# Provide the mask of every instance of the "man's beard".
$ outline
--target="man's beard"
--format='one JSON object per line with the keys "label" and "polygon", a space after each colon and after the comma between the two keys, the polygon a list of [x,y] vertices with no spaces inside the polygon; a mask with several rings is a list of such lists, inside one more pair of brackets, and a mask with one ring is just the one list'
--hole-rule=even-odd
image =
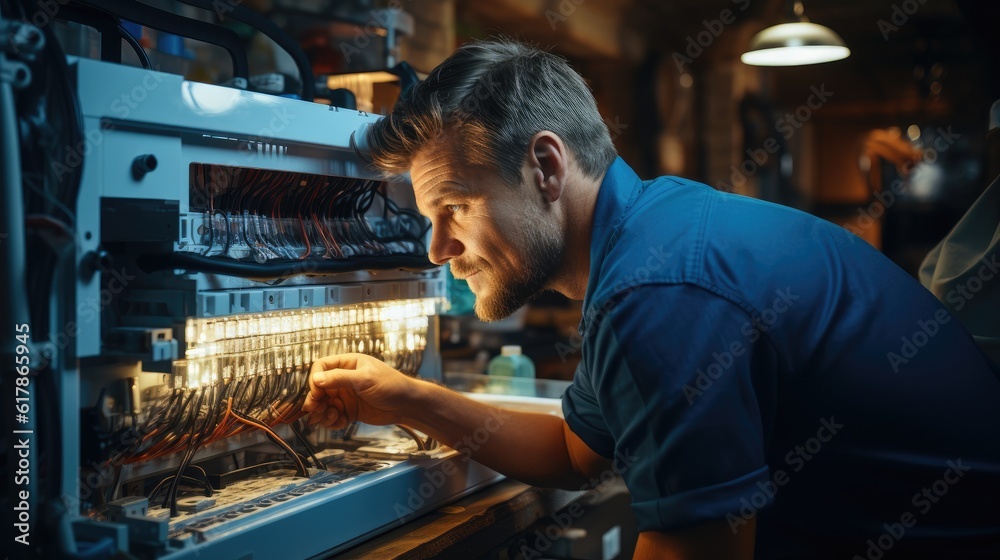
{"label": "man's beard", "polygon": [[462,263],[457,270],[453,261],[451,270],[462,277],[466,273],[477,271],[482,278],[478,279],[478,283],[483,286],[483,294],[476,294],[474,310],[479,319],[487,322],[498,321],[509,316],[529,302],[547,287],[558,267],[564,252],[565,245],[557,226],[549,222],[540,222],[546,225],[543,230],[535,229],[527,229],[521,243],[521,251],[525,258],[521,270],[505,271],[509,274],[502,277],[487,260],[478,257],[475,263]]}

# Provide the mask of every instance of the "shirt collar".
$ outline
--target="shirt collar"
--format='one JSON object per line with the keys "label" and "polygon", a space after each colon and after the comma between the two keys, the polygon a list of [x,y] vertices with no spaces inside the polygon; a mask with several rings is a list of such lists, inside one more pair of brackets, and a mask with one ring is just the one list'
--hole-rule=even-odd
{"label": "shirt collar", "polygon": [[617,157],[608,168],[600,186],[593,219],[590,254],[590,268],[587,288],[584,301],[584,317],[581,326],[587,321],[588,311],[592,303],[591,299],[601,277],[604,257],[616,241],[626,212],[635,202],[642,190],[643,184],[639,177],[621,157]]}

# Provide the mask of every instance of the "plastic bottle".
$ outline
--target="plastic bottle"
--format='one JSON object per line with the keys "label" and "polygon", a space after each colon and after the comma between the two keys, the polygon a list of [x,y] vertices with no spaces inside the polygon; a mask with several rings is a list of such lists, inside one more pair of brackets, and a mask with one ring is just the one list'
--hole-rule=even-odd
{"label": "plastic bottle", "polygon": [[488,364],[488,374],[498,376],[525,378],[535,378],[535,366],[531,359],[524,355],[519,345],[506,345],[501,347],[501,355],[494,357]]}

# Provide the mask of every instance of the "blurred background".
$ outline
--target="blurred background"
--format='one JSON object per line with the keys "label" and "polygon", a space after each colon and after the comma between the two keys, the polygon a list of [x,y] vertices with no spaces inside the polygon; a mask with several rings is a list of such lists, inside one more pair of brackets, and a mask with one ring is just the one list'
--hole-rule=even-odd
{"label": "blurred background", "polygon": [[[266,15],[302,45],[317,77],[317,101],[384,114],[406,86],[423,76],[465,41],[502,35],[532,43],[565,57],[588,80],[621,155],[645,179],[665,174],[686,176],[716,188],[791,206],[839,224],[868,241],[914,276],[923,257],[946,234],[997,173],[999,157],[986,141],[990,107],[999,97],[997,3],[968,0],[812,0],[800,4],[781,0],[250,0],[228,0]],[[471,316],[470,296],[461,283],[453,282],[453,314],[442,318],[442,348],[447,370],[481,372],[503,344],[519,344],[536,363],[538,378],[570,379],[578,361],[580,305],[553,294],[543,296],[508,320],[484,325]],[[802,17],[833,30],[851,52],[846,59],[814,65],[763,67],[740,61],[758,31]],[[225,16],[233,4],[219,0],[213,13],[168,0],[145,3],[201,19],[222,22],[240,35],[250,54],[251,88],[280,94],[297,91],[295,64],[276,43]],[[150,53],[153,67],[210,83],[224,83],[232,77],[225,53],[215,47],[133,25],[127,28]],[[88,27],[60,23],[59,31],[68,54],[100,57],[100,40]],[[139,64],[128,48],[121,56]]]}

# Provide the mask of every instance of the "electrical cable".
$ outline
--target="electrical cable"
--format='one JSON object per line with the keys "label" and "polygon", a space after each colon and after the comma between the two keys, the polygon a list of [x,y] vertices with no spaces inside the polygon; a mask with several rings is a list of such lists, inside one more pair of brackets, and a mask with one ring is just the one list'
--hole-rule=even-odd
{"label": "electrical cable", "polygon": [[[220,396],[224,397],[230,386],[223,386],[220,393],[220,389],[216,384],[206,388],[204,387],[195,392],[199,393],[198,400],[192,411],[188,425],[192,427],[188,440],[187,448],[176,475],[164,500],[164,508],[169,504],[172,518],[178,514],[176,505],[176,496],[180,475],[191,467],[190,463],[197,449],[206,443],[206,438],[210,435],[207,428],[212,427],[214,432],[218,427],[216,418],[220,412],[220,407],[216,405],[210,405],[205,416],[205,420],[200,427],[196,427],[197,419],[200,415],[201,404],[204,398],[206,391],[210,391],[215,398],[210,397],[209,400],[218,402]],[[207,485],[207,473],[200,467],[194,466],[205,478]],[[225,418],[218,423],[224,422]]]}
{"label": "electrical cable", "polygon": [[[178,484],[182,475],[192,458],[199,442],[197,437],[200,431],[197,426],[197,420],[199,416],[201,405],[205,395],[205,388],[201,388],[197,392],[199,395],[196,403],[192,410],[188,424],[190,428],[187,441],[187,448],[178,468],[177,475],[173,480],[165,497],[163,507],[169,506],[170,510],[170,517],[175,517],[179,514],[176,503]],[[206,425],[208,420],[206,416]]]}
{"label": "electrical cable", "polygon": [[185,471],[186,472],[191,469],[194,469],[200,472],[205,485],[206,485],[206,496],[211,497],[213,494],[213,490],[211,487],[208,475],[204,468],[198,465],[192,465],[186,468]]}
{"label": "electrical cable", "polygon": [[229,53],[231,58],[234,77],[249,81],[249,68],[247,54],[242,40],[235,32],[220,26],[185,17],[132,0],[77,0],[81,3],[92,6],[128,20],[159,31],[181,36],[221,47]]}
{"label": "electrical cable", "polygon": [[418,434],[413,429],[401,424],[394,425],[399,429],[403,431],[416,442],[418,451],[423,451],[427,449],[424,442]]}
{"label": "electrical cable", "polygon": [[70,226],[58,219],[47,215],[42,215],[32,214],[25,216],[25,224],[27,228],[53,231],[71,240],[74,238],[74,233]]}
{"label": "electrical cable", "polygon": [[[244,262],[301,262],[307,259],[338,260],[356,257],[426,254],[426,236],[431,222],[412,209],[402,209],[383,192],[385,186],[374,181],[203,164],[194,164],[191,175],[192,199],[208,200],[201,243],[206,248],[190,251],[204,256],[227,257]],[[382,215],[376,231],[367,215],[378,200]],[[226,249],[220,254],[215,248],[223,228],[233,250]],[[221,221],[214,217],[223,210],[228,218]],[[210,177],[221,177],[219,181],[208,181]],[[311,264],[302,263],[305,273]],[[232,242],[234,228],[237,242]]]}
{"label": "electrical cable", "polygon": [[303,433],[297,425],[297,421],[289,423],[290,428],[306,449],[318,469],[325,470],[326,468],[325,464],[318,458],[316,449]]}
{"label": "electrical cable", "polygon": [[140,255],[135,262],[146,273],[167,270],[182,269],[194,272],[201,272],[263,280],[270,280],[288,278],[298,275],[323,275],[362,271],[399,270],[414,272],[430,270],[439,267],[427,259],[426,255],[394,255],[377,257],[357,256],[347,259],[335,260],[280,262],[257,263],[210,257],[192,253],[159,253]]}
{"label": "electrical cable", "polygon": [[[195,484],[204,488],[206,497],[212,497],[213,490],[207,479],[202,480],[184,475],[182,475],[181,479]],[[152,504],[156,496],[162,488],[167,482],[172,482],[177,476],[173,474],[165,477],[160,481],[158,483],[148,495],[147,498]]]}
{"label": "electrical cable", "polygon": [[248,466],[228,472],[224,475],[228,478],[237,477],[246,472],[256,472],[265,469],[270,469],[271,467],[275,467],[275,471],[278,467],[296,467],[295,462],[286,460],[280,460],[276,461],[271,461]]}
{"label": "electrical cable", "polygon": [[75,222],[75,213],[67,207],[63,202],[59,200],[51,193],[35,184],[35,178],[26,176],[23,182],[24,186],[36,193],[61,211],[65,216],[69,226],[73,229]]}
{"label": "electrical cable", "polygon": [[359,423],[355,421],[351,421],[348,425],[344,430],[342,438],[345,442],[353,439],[360,427]]}
{"label": "electrical cable", "polygon": [[269,427],[258,421],[244,416],[232,409],[232,399],[227,402],[227,412],[238,421],[247,425],[261,430],[276,444],[280,447],[291,457],[297,468],[297,475],[303,477],[309,477],[308,469],[303,461],[293,449]]}
{"label": "electrical cable", "polygon": [[143,48],[129,32],[119,23],[116,28],[126,43],[130,45],[135,52],[140,61],[141,64],[144,69],[151,70],[152,66],[147,54]]}
{"label": "electrical cable", "polygon": [[70,1],[61,6],[60,10],[56,11],[53,17],[59,20],[78,23],[95,29],[100,33],[101,43],[101,50],[100,59],[111,63],[122,64],[121,34],[117,28],[120,24],[120,19],[105,11]]}
{"label": "electrical cable", "polygon": [[[262,15],[250,9],[232,1],[226,5],[225,10],[229,12],[228,16],[249,26],[261,32],[273,41],[290,55],[294,61],[300,74],[302,99],[312,102],[315,96],[314,90],[315,86],[311,64],[299,45],[273,22]],[[197,7],[212,13],[218,14],[217,0],[179,0],[180,2]]]}

